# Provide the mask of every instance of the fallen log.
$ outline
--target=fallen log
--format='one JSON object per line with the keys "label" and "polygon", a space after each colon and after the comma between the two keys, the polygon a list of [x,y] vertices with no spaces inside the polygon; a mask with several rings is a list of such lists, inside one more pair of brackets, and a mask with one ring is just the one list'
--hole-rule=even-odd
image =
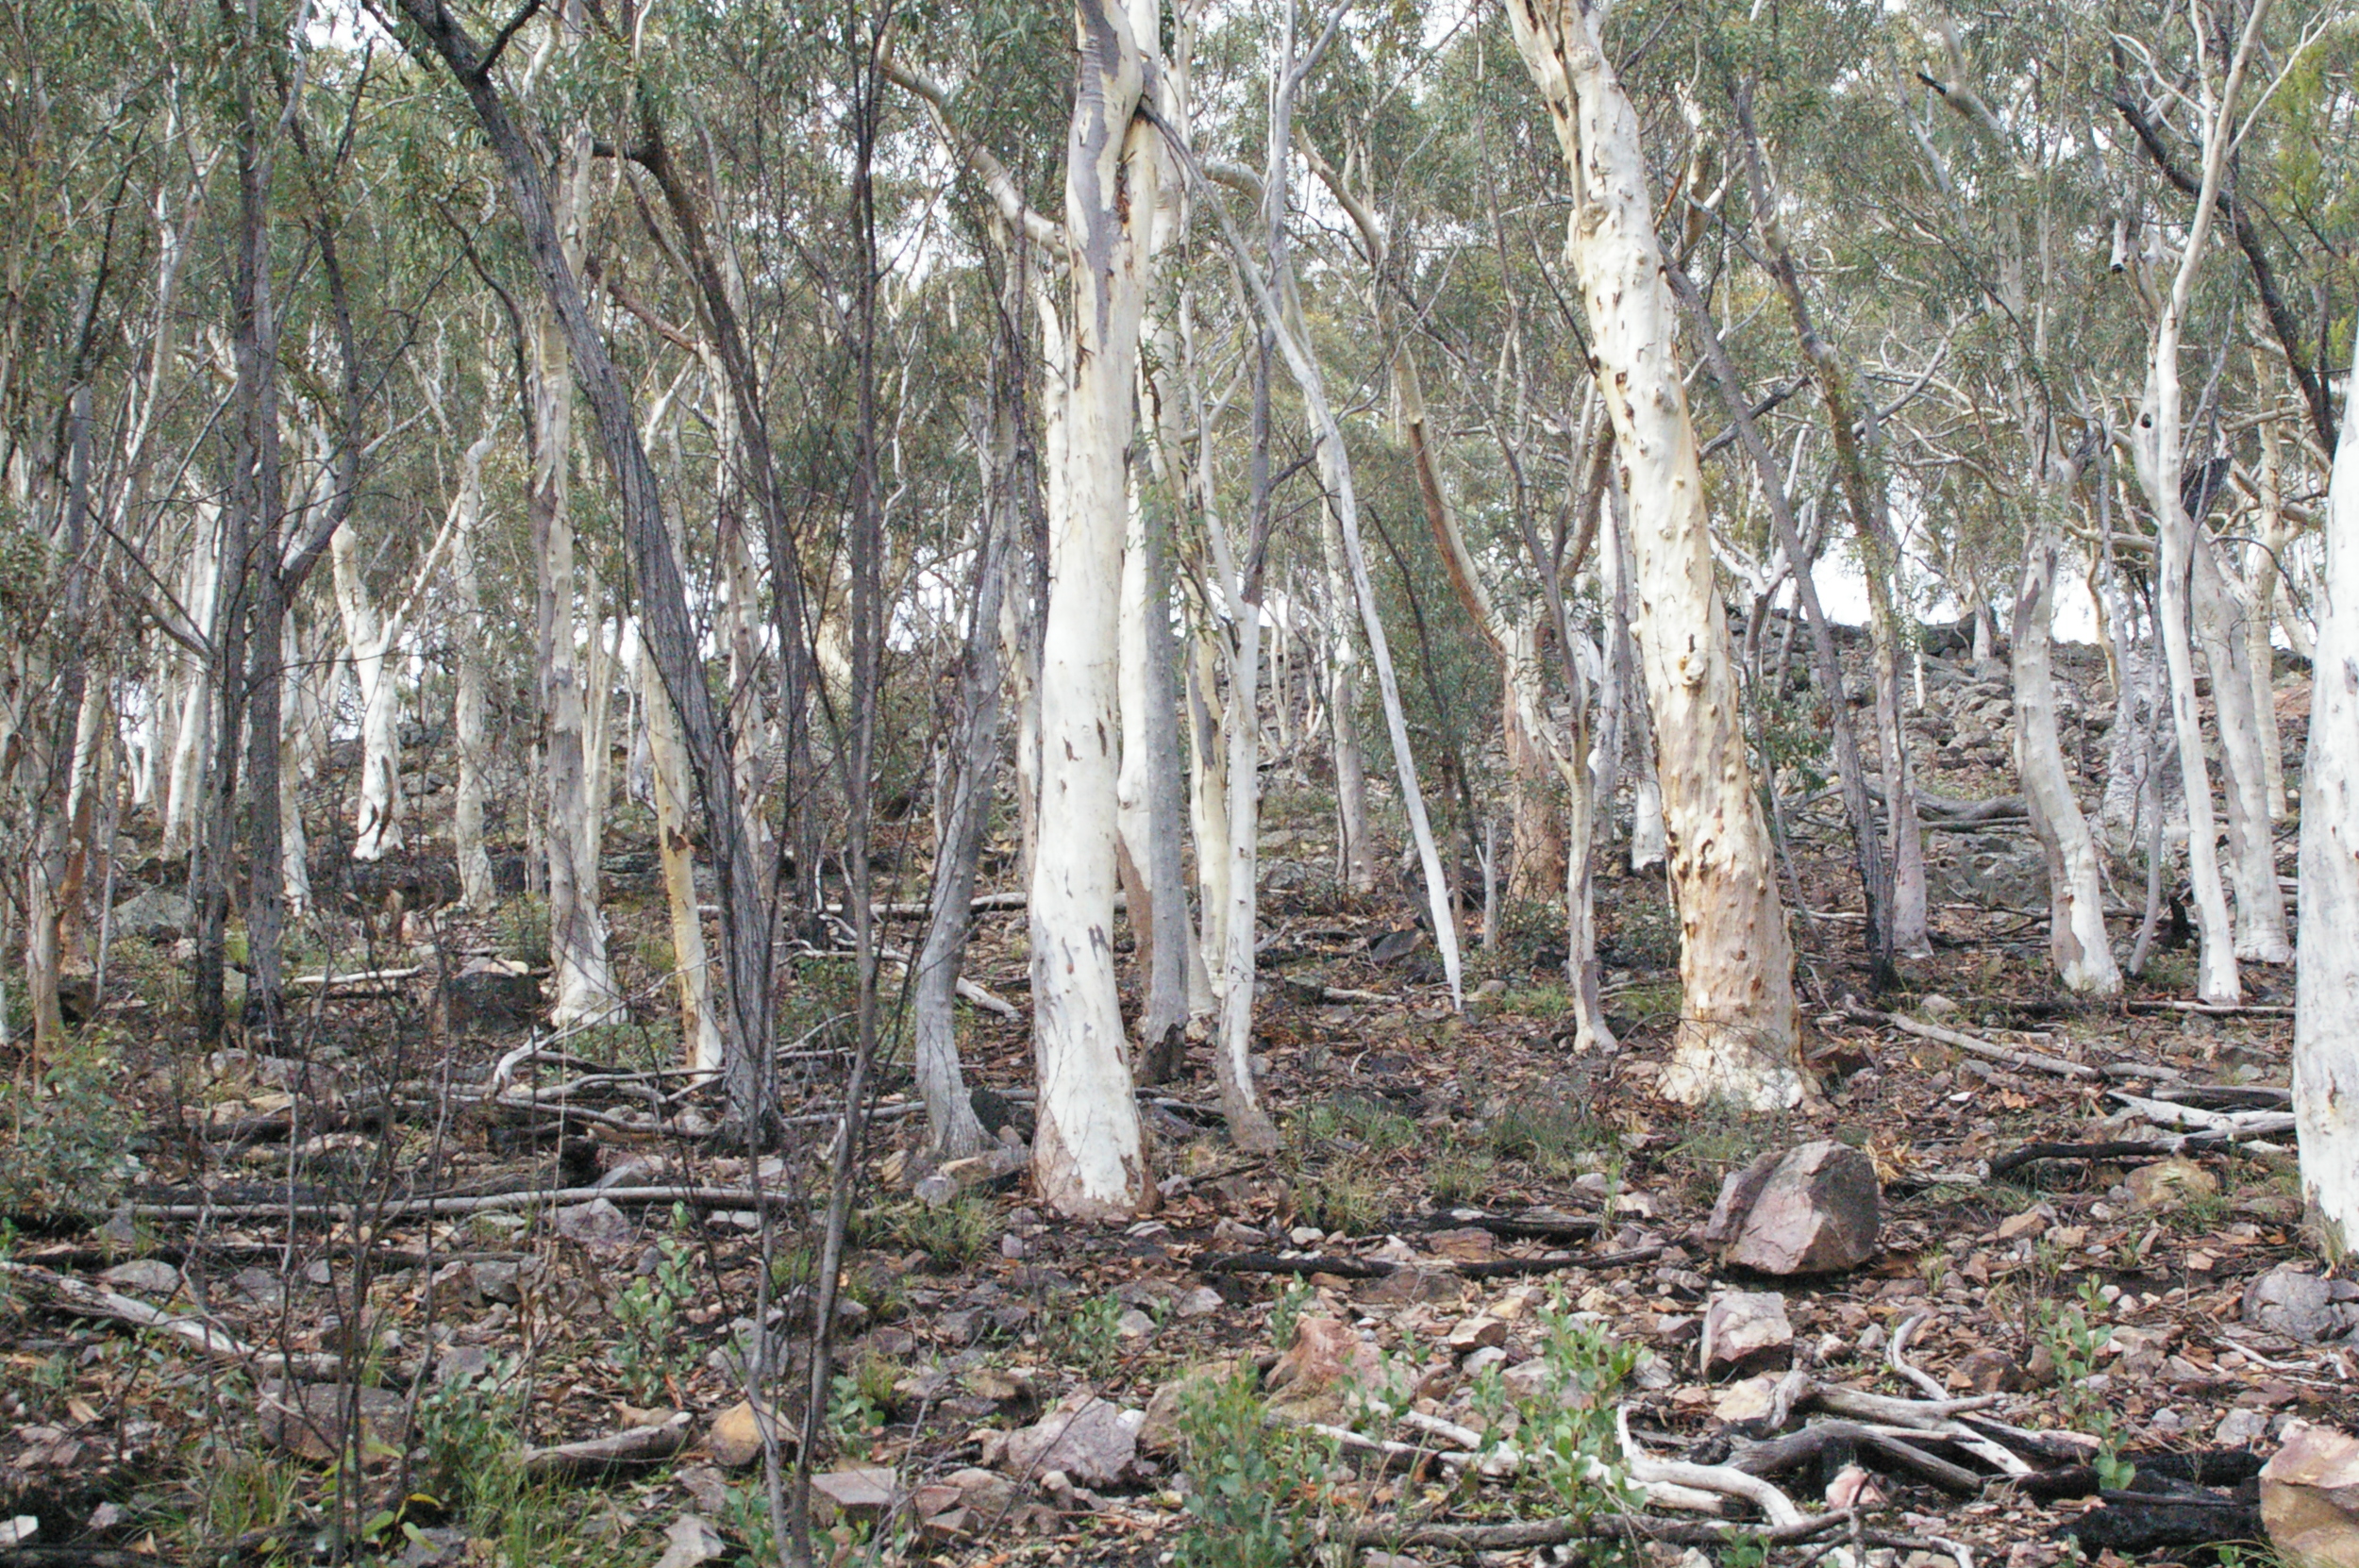
{"label": "fallen log", "polygon": [[247,1344],[202,1314],[176,1315],[152,1305],[35,1265],[0,1258],[0,1275],[42,1305],[78,1316],[111,1322],[159,1334],[192,1347],[208,1359],[310,1381],[336,1381],[343,1376],[343,1359],[333,1355],[264,1351]]}
{"label": "fallen log", "polygon": [[2057,1058],[2004,1046],[1938,1026],[1922,1023],[1904,1014],[1882,1012],[1864,1007],[1849,997],[1844,1003],[1845,1014],[1855,1021],[1881,1024],[1932,1042],[1947,1044],[1983,1058],[2011,1065],[2085,1081],[2100,1081],[2104,1076],[2099,1069]]}
{"label": "fallen log", "polygon": [[689,1443],[693,1422],[685,1411],[676,1413],[661,1425],[634,1428],[599,1438],[523,1450],[519,1458],[525,1474],[529,1478],[577,1480],[597,1478],[617,1471],[658,1466],[678,1455]]}

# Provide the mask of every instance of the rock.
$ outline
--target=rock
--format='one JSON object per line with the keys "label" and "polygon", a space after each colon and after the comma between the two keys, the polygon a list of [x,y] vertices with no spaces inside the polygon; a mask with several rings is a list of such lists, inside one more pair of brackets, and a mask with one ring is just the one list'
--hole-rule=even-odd
{"label": "rock", "polygon": [[[743,1399],[715,1417],[708,1428],[704,1441],[706,1451],[715,1463],[725,1469],[740,1469],[760,1460],[763,1451],[763,1441],[754,1404]],[[796,1447],[796,1426],[773,1410],[766,1415],[774,1437],[783,1450]]]}
{"label": "rock", "polygon": [[114,907],[111,917],[111,932],[117,936],[131,936],[154,942],[169,942],[192,933],[195,922],[192,903],[184,895],[160,889],[137,895]]}
{"label": "rock", "polygon": [[106,1270],[100,1276],[102,1281],[117,1288],[160,1296],[170,1296],[179,1290],[181,1282],[180,1271],[174,1265],[156,1259],[142,1259],[125,1262]]}
{"label": "rock", "polygon": [[493,1033],[527,1026],[538,1018],[543,1005],[539,981],[520,963],[498,959],[477,957],[438,985],[435,1000],[435,1023],[443,1033]]}
{"label": "rock", "polygon": [[2238,1408],[2230,1410],[2221,1419],[2215,1432],[2214,1443],[2220,1447],[2252,1447],[2267,1438],[2269,1419],[2261,1410]]}
{"label": "rock", "polygon": [[1865,1154],[1838,1143],[1822,1141],[1763,1156],[1726,1179],[1703,1238],[1723,1250],[1723,1261],[1776,1276],[1825,1273],[1855,1267],[1874,1255],[1880,1221],[1880,1189],[1872,1162]]}
{"label": "rock", "polygon": [[970,1467],[951,1472],[946,1483],[958,1489],[962,1506],[988,1522],[1003,1514],[1014,1506],[1018,1496],[1018,1488],[1007,1478],[990,1470]]}
{"label": "rock", "polygon": [[556,1209],[551,1221],[557,1234],[595,1253],[618,1251],[629,1245],[634,1230],[628,1219],[608,1199],[601,1197],[587,1203]]}
{"label": "rock", "polygon": [[2298,1568],[2359,1568],[2359,1440],[2334,1428],[2296,1421],[2287,1427],[2283,1445],[2262,1472],[2260,1482],[2262,1516],[2270,1544],[2283,1560]]}
{"label": "rock", "polygon": [[1354,1290],[1354,1300],[1373,1305],[1400,1306],[1455,1298],[1464,1288],[1464,1278],[1453,1268],[1408,1265],[1396,1268],[1392,1273]]}
{"label": "rock", "polygon": [[18,1515],[0,1522],[0,1550],[26,1545],[37,1538],[39,1531],[39,1516]]}
{"label": "rock", "polygon": [[1498,1318],[1487,1315],[1479,1315],[1463,1319],[1451,1328],[1446,1343],[1453,1354],[1464,1356],[1477,1349],[1500,1346],[1506,1343],[1508,1325]]}
{"label": "rock", "polygon": [[1496,1238],[1488,1231],[1473,1226],[1436,1232],[1427,1238],[1427,1244],[1435,1256],[1458,1261],[1478,1261],[1490,1259],[1497,1254]]}
{"label": "rock", "polygon": [[486,1260],[474,1263],[471,1268],[472,1281],[477,1292],[488,1301],[516,1305],[521,1303],[520,1265],[514,1261]]}
{"label": "rock", "polygon": [[1382,1359],[1376,1346],[1364,1340],[1350,1325],[1331,1317],[1307,1317],[1297,1320],[1293,1343],[1266,1377],[1273,1414],[1301,1423],[1332,1423],[1347,1413],[1358,1389],[1374,1387],[1382,1376]]}
{"label": "rock", "polygon": [[2247,1282],[2241,1311],[2247,1324],[2307,1343],[2316,1343],[2348,1331],[2359,1317],[2350,1306],[2336,1303],[2333,1283],[2287,1264],[2283,1264]]}
{"label": "rock", "polygon": [[1952,1375],[1951,1385],[1978,1394],[2019,1391],[2026,1387],[2027,1377],[2024,1368],[2004,1352],[1995,1348],[1986,1347],[1972,1352],[1965,1358]]}
{"label": "rock", "polygon": [[1495,1366],[1503,1366],[1507,1359],[1508,1352],[1501,1346],[1484,1346],[1477,1349],[1465,1357],[1460,1369],[1468,1379],[1474,1378]]}
{"label": "rock", "polygon": [[1784,1359],[1781,1354],[1790,1348],[1794,1336],[1785,1309],[1785,1298],[1778,1293],[1723,1292],[1713,1297],[1704,1313],[1702,1331],[1702,1366],[1707,1378],[1721,1370],[1740,1371]]}
{"label": "rock", "polygon": [[1200,1286],[1191,1290],[1179,1298],[1175,1306],[1175,1315],[1181,1319],[1200,1317],[1218,1311],[1225,1303],[1217,1291],[1210,1287]]}
{"label": "rock", "polygon": [[1146,1419],[1144,1410],[1126,1410],[1096,1395],[1085,1385],[1060,1401],[1036,1424],[1009,1434],[1004,1450],[1004,1466],[1020,1476],[1041,1476],[1051,1471],[1062,1472],[1074,1485],[1094,1488],[1113,1485],[1123,1479],[1137,1460],[1138,1433]]}
{"label": "rock", "polygon": [[919,1178],[913,1186],[913,1195],[929,1209],[941,1209],[956,1197],[959,1190],[955,1180],[937,1172]]}
{"label": "rock", "polygon": [[2219,1193],[2219,1180],[2201,1165],[2183,1157],[2174,1157],[2133,1170],[2124,1180],[2133,1208],[2144,1211],[2177,1208],[2186,1197],[2209,1198]]}
{"label": "rock", "polygon": [[1123,1312],[1116,1323],[1117,1337],[1126,1340],[1139,1340],[1152,1337],[1157,1326],[1154,1317],[1143,1310],[1133,1308]]}
{"label": "rock", "polygon": [[1959,1004],[1943,993],[1934,993],[1927,994],[1918,1001],[1916,1011],[1926,1020],[1937,1021],[1957,1015],[1961,1010]]}
{"label": "rock", "polygon": [[490,1373],[493,1364],[490,1352],[482,1346],[454,1344],[444,1346],[437,1353],[433,1367],[433,1379],[439,1385],[462,1385]]}
{"label": "rock", "polygon": [[891,1468],[864,1467],[812,1475],[809,1485],[815,1500],[822,1500],[849,1519],[871,1519],[880,1516],[893,1506],[897,1477]]}
{"label": "rock", "polygon": [[1178,1454],[1181,1442],[1180,1425],[1192,1402],[1210,1396],[1223,1384],[1239,1376],[1242,1362],[1233,1357],[1190,1368],[1178,1376],[1161,1383],[1148,1402],[1137,1438],[1138,1451],[1157,1458]]}
{"label": "rock", "polygon": [[[332,1384],[297,1384],[272,1382],[261,1385],[258,1397],[260,1435],[265,1444],[314,1462],[333,1462],[345,1446],[347,1415],[354,1392]],[[357,1391],[360,1447],[364,1460],[395,1453],[407,1401],[384,1389],[363,1388]]]}
{"label": "rock", "polygon": [[696,1568],[703,1563],[725,1555],[728,1549],[720,1534],[708,1521],[694,1514],[687,1514],[676,1521],[666,1531],[666,1549],[655,1563],[655,1568]]}
{"label": "rock", "polygon": [[1778,1373],[1762,1373],[1728,1386],[1718,1392],[1713,1402],[1713,1412],[1715,1418],[1730,1425],[1742,1426],[1765,1421],[1772,1412],[1776,1391],[1782,1377]]}

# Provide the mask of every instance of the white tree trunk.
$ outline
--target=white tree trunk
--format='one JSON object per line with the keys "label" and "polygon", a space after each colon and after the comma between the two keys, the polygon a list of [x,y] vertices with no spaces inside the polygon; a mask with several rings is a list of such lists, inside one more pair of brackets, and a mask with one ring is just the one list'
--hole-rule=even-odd
{"label": "white tree trunk", "polygon": [[[208,661],[176,647],[171,661],[181,673],[173,746],[166,776],[161,856],[175,860],[191,853],[195,811],[211,759],[212,687]],[[222,539],[220,508],[203,501],[196,506],[182,601],[194,626],[209,627],[215,624],[220,577]]]}
{"label": "white tree trunk", "polygon": [[698,909],[692,842],[694,793],[678,715],[653,664],[633,632],[626,659],[644,710],[657,820],[660,859],[665,885],[686,1065],[698,1072],[717,1074],[724,1068],[724,1045],[714,997],[714,987]]}
{"label": "white tree trunk", "polygon": [[2261,425],[2263,457],[2258,475],[2261,511],[2257,542],[2252,548],[2245,628],[2263,756],[2266,806],[2270,823],[2282,822],[2287,814],[2282,736],[2275,705],[2273,642],[2274,609],[2283,577],[2278,563],[2292,534],[2284,511],[2277,422],[2265,419]]}
{"label": "white tree trunk", "polygon": [[359,529],[349,525],[338,529],[330,544],[336,599],[362,706],[360,774],[353,859],[373,862],[403,846],[400,809],[397,670],[390,630],[360,572]]}
{"label": "white tree trunk", "polygon": [[2213,684],[2215,721],[2223,763],[2231,883],[2235,898],[2235,956],[2241,960],[2281,964],[2292,962],[2292,950],[2277,876],[2267,792],[2266,749],[2260,731],[2274,726],[2273,709],[2264,711],[2256,697],[2257,676],[2251,666],[2245,620],[2250,612],[2223,571],[2214,544],[2198,523],[2193,574],[2195,626]]}
{"label": "white tree trunk", "polygon": [[481,466],[491,447],[489,434],[469,446],[462,459],[457,528],[454,542],[454,573],[459,600],[454,714],[457,762],[454,796],[453,842],[464,904],[477,913],[489,912],[497,903],[496,887],[483,833],[490,754],[486,733],[485,649],[487,616],[477,570],[476,547],[482,521]]}
{"label": "white tree trunk", "polygon": [[281,879],[288,915],[298,920],[312,901],[308,868],[308,840],[302,818],[300,786],[310,774],[314,751],[317,703],[310,697],[312,683],[296,617],[290,612],[282,622],[280,671],[283,686],[281,711],[281,756],[277,780],[281,849]]}
{"label": "white tree trunk", "polygon": [[1032,1172],[1040,1199],[1066,1217],[1107,1219],[1134,1215],[1152,1191],[1132,1088],[1113,958],[1119,722],[1115,709],[1119,589],[1137,352],[1144,306],[1145,226],[1152,209],[1155,161],[1146,143],[1154,133],[1140,115],[1144,58],[1129,15],[1111,0],[1076,0],[1079,79],[1068,141],[1065,189],[1070,313],[1045,354],[1052,421],[1062,404],[1063,476],[1051,492],[1048,609],[1041,644],[1041,832],[1035,851],[1029,907],[1039,1101]]}
{"label": "white tree trunk", "polygon": [[1567,0],[1512,0],[1507,8],[1517,44],[1549,110],[1577,188],[1567,249],[1585,296],[1598,378],[1614,425],[1637,567],[1638,634],[1658,737],[1658,764],[1681,931],[1682,1019],[1662,1092],[1686,1103],[1720,1099],[1756,1109],[1793,1107],[1809,1092],[1800,1064],[1789,949],[1765,829],[1744,746],[1723,609],[1717,590],[1698,457],[1677,358],[1678,316],[1654,229],[1637,119],[1600,47],[1601,12]]}
{"label": "white tree trunk", "polygon": [[2195,85],[2201,113],[2203,173],[2187,238],[2170,290],[2161,302],[2150,348],[2148,382],[2133,442],[2134,459],[2157,520],[2161,627],[2187,810],[2189,867],[2200,929],[2199,999],[2217,1005],[2233,1005],[2241,998],[2241,985],[2217,858],[2217,832],[2196,694],[2191,616],[2197,526],[2183,506],[2182,393],[2178,359],[2186,310],[2215,214],[2241,82],[2269,2],[2255,0],[2222,89],[2216,94],[2207,69]]}
{"label": "white tree trunk", "polygon": [[2300,858],[2300,935],[2292,1084],[2304,1196],[2324,1230],[2329,1256],[2339,1259],[2359,1243],[2359,1035],[2352,1026],[2359,1014],[2359,416],[2347,407],[2334,461],[2324,527],[2326,557],[2318,613],[2307,757],[2302,779]]}
{"label": "white tree trunk", "polygon": [[1338,867],[1347,890],[1364,893],[1374,888],[1377,860],[1369,822],[1364,758],[1357,733],[1355,714],[1360,685],[1358,653],[1352,629],[1351,594],[1341,533],[1330,508],[1320,508],[1320,526],[1325,594],[1321,608],[1326,637],[1327,712],[1338,820]]}
{"label": "white tree trunk", "polygon": [[[2100,859],[2097,846],[2072,789],[2059,742],[2050,661],[2051,625],[2058,541],[2050,496],[2042,496],[2029,528],[2012,629],[2017,767],[2033,830],[2043,848],[2049,875],[2050,911],[2049,952],[2063,984],[2074,992],[2098,995],[2117,995],[2122,986],[2105,930]],[[2051,482],[2060,491],[2068,478]]]}

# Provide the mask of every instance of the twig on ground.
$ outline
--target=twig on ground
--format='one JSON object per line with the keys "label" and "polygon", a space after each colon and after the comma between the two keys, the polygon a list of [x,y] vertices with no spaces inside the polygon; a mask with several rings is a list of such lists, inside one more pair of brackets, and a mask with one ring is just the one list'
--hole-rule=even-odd
{"label": "twig on ground", "polygon": [[1859,1022],[1878,1023],[1996,1061],[2085,1081],[2100,1081],[2104,1076],[2099,1069],[2033,1052],[2024,1051],[1998,1044],[1937,1026],[1923,1023],[1903,1014],[1876,1011],[1847,998],[1844,1008],[1846,1015]]}
{"label": "twig on ground", "polygon": [[113,1322],[162,1334],[192,1347],[209,1359],[310,1381],[334,1381],[344,1374],[343,1359],[333,1355],[270,1352],[252,1347],[203,1315],[176,1315],[146,1303],[32,1264],[0,1259],[0,1275],[46,1306],[84,1317]]}

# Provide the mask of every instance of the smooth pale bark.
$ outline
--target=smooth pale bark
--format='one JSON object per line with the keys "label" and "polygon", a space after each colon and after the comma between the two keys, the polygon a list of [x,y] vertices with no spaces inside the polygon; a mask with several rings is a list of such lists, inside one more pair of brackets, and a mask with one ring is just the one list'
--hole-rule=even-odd
{"label": "smooth pale bark", "polygon": [[487,912],[498,902],[496,889],[484,835],[484,816],[490,752],[486,729],[485,659],[488,620],[477,570],[476,546],[482,522],[481,467],[493,441],[488,433],[471,445],[462,457],[452,566],[459,603],[455,644],[454,727],[457,759],[454,797],[453,842],[464,904],[473,911]]}
{"label": "smooth pale bark", "polygon": [[2266,810],[2270,823],[2282,822],[2287,814],[2282,736],[2275,707],[2273,628],[2274,609],[2283,578],[2279,564],[2292,533],[2284,513],[2277,421],[2264,419],[2260,427],[2263,456],[2257,476],[2260,512],[2245,598],[2250,609],[2243,623],[2262,752]]}
{"label": "smooth pale bark", "polygon": [[2148,383],[2132,442],[2137,468],[2157,521],[2161,628],[2187,811],[2189,865],[2200,942],[2198,994],[2200,1001],[2230,1006],[2241,999],[2241,984],[2217,857],[2217,831],[2196,692],[2191,616],[2198,525],[2183,505],[2182,392],[2179,355],[2187,308],[2213,222],[2228,153],[2239,89],[2269,2],[2255,0],[2223,86],[2216,94],[2207,70],[2196,84],[2202,124],[2203,174],[2196,209],[2172,286],[2161,301],[2150,346]]}
{"label": "smooth pale bark", "polygon": [[1218,979],[1224,966],[1230,867],[1227,750],[1220,715],[1216,710],[1220,654],[1207,609],[1194,637],[1188,672],[1190,799],[1191,830],[1195,848],[1200,923],[1197,962],[1192,967],[1190,1010],[1195,1017],[1212,1013],[1219,1007]]}
{"label": "smooth pale bark", "polygon": [[1351,593],[1341,532],[1330,508],[1319,509],[1324,593],[1320,624],[1325,631],[1326,709],[1336,797],[1338,830],[1338,869],[1348,891],[1366,893],[1375,886],[1377,857],[1369,822],[1364,755],[1358,736],[1355,713],[1361,687],[1361,663],[1353,631]]}
{"label": "smooth pale bark", "polygon": [[[2011,655],[2015,700],[2016,764],[2033,829],[2042,847],[2048,869],[2050,909],[2049,953],[2063,985],[2076,993],[2102,996],[2117,995],[2122,987],[2103,922],[2103,892],[2097,844],[2071,788],[2058,736],[2050,657],[2054,585],[2061,529],[2054,514],[2057,495],[2042,493],[2029,525],[2013,621]],[[2076,464],[2049,482],[2061,492],[2077,474]]]}
{"label": "smooth pale bark", "polygon": [[[161,856],[172,860],[187,856],[192,847],[196,812],[212,751],[213,683],[209,662],[176,642],[167,658],[180,676],[172,750],[165,776]],[[218,619],[222,559],[223,519],[219,506],[200,500],[195,509],[181,599],[196,629],[207,631]]]}
{"label": "smooth pale bark", "polygon": [[2329,1255],[2340,1259],[2359,1242],[2359,418],[2347,407],[2333,465],[2324,527],[2325,561],[2318,605],[2308,747],[2302,782],[2300,859],[2300,911],[2292,1086],[2304,1196],[2324,1232]]}
{"label": "smooth pale bark", "polygon": [[2215,723],[2223,767],[2230,881],[2234,896],[2235,954],[2239,960],[2288,964],[2293,956],[2276,869],[2270,814],[2267,808],[2266,749],[2260,731],[2274,726],[2274,710],[2262,708],[2257,690],[2266,677],[2253,670],[2246,621],[2255,615],[2222,568],[2216,544],[2198,523],[2192,579],[2196,635],[2212,679]]}
{"label": "smooth pale bark", "polygon": [[[551,1023],[560,1029],[605,1018],[618,1006],[608,956],[606,928],[596,897],[595,846],[584,829],[593,812],[589,783],[591,736],[581,666],[574,526],[570,508],[573,388],[571,348],[554,306],[544,305],[530,321],[527,360],[531,461],[527,505],[533,538],[536,591],[536,648],[544,740],[543,817],[547,863],[548,928],[555,996]],[[588,150],[578,138],[571,138],[557,171],[553,217],[569,263],[579,268],[578,215],[587,200]]]}
{"label": "smooth pale bark", "polygon": [[1042,637],[1040,825],[1029,899],[1038,1099],[1032,1174],[1041,1200],[1065,1217],[1109,1219],[1135,1214],[1152,1190],[1133,1094],[1113,957],[1119,719],[1115,710],[1120,576],[1137,352],[1144,307],[1145,227],[1153,205],[1152,131],[1141,114],[1145,62],[1128,13],[1110,0],[1077,0],[1078,83],[1066,150],[1067,320],[1047,331],[1051,444],[1062,427],[1062,477],[1049,495],[1048,605]]}
{"label": "smooth pale bark", "polygon": [[311,903],[307,836],[301,810],[300,785],[313,772],[316,744],[326,725],[313,692],[298,620],[292,613],[285,618],[281,642],[282,700],[280,759],[278,785],[282,885],[289,917],[299,918]]}
{"label": "smooth pale bark", "polygon": [[374,861],[403,847],[398,732],[399,702],[393,629],[388,626],[361,575],[357,529],[339,529],[331,551],[336,600],[350,652],[350,663],[362,706],[360,775],[352,856],[356,860]]}
{"label": "smooth pale bark", "polygon": [[627,660],[644,712],[661,861],[670,923],[676,988],[680,1007],[685,1065],[701,1073],[717,1074],[725,1067],[724,1045],[695,889],[693,843],[693,784],[676,709],[633,633]]}
{"label": "smooth pale bark", "polygon": [[952,740],[951,778],[937,842],[926,931],[915,965],[912,995],[912,1067],[928,1112],[930,1153],[945,1161],[980,1150],[986,1139],[964,1078],[956,1038],[955,990],[970,934],[974,883],[997,767],[1000,709],[1000,620],[1012,532],[1022,513],[1014,502],[1016,433],[1021,415],[1014,388],[997,385],[988,433],[976,441],[985,499],[961,680],[958,728]]}
{"label": "smooth pale bark", "polygon": [[1689,1104],[1718,1099],[1755,1109],[1793,1107],[1804,1097],[1788,942],[1773,874],[1770,846],[1745,747],[1723,607],[1717,591],[1698,456],[1676,353],[1677,313],[1655,233],[1637,119],[1600,47],[1601,12],[1565,0],[1508,0],[1507,12],[1519,49],[1548,109],[1575,182],[1577,203],[1566,245],[1585,299],[1598,381],[1613,423],[1637,569],[1638,635],[1658,735],[1657,756],[1676,900],[1681,924],[1682,1015],[1663,1093]]}

